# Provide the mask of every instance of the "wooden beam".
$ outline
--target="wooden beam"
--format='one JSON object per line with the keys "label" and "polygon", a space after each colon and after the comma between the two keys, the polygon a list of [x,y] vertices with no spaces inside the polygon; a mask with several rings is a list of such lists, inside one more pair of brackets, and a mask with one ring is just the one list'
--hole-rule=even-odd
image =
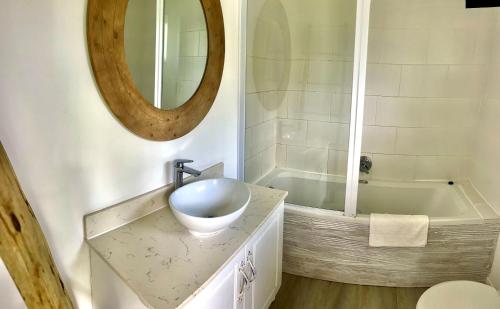
{"label": "wooden beam", "polygon": [[4,149],[0,141],[0,255],[22,296],[28,308],[74,308],[55,265],[44,235],[34,214],[20,187],[15,174]]}

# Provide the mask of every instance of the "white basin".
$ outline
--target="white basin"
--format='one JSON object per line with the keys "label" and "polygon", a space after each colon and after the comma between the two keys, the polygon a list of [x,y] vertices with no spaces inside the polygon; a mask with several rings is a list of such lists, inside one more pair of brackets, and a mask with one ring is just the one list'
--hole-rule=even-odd
{"label": "white basin", "polygon": [[169,200],[170,207],[174,215],[179,221],[183,225],[195,236],[211,236],[216,234],[223,230],[240,217],[245,210],[250,200],[251,194],[246,184],[232,179],[221,178],[219,179],[211,179],[190,183],[178,189],[171,194]]}

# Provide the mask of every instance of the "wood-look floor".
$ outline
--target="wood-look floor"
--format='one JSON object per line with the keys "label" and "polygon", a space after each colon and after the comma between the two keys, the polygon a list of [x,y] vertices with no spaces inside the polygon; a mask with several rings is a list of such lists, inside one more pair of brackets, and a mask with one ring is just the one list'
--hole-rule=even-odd
{"label": "wood-look floor", "polygon": [[382,287],[356,285],[332,282],[302,277],[289,274],[283,273],[282,285],[270,309],[369,309],[415,309],[417,301],[426,288],[404,288]]}

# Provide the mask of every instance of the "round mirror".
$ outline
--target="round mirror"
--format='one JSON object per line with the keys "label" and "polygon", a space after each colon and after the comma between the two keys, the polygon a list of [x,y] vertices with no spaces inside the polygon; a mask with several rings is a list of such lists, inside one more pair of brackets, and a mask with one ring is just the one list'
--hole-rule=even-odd
{"label": "round mirror", "polygon": [[87,37],[89,54],[96,82],[109,109],[124,126],[137,135],[150,140],[161,141],[176,139],[189,133],[204,119],[215,101],[222,78],[225,52],[224,24],[220,0],[88,0],[87,23]]}
{"label": "round mirror", "polygon": [[167,110],[174,109],[182,105],[192,97],[198,88],[203,77],[206,68],[208,48],[207,30],[205,18],[202,6],[199,0],[129,0],[125,18],[125,36],[124,40],[126,61],[133,80],[136,86],[145,99],[157,108]]}

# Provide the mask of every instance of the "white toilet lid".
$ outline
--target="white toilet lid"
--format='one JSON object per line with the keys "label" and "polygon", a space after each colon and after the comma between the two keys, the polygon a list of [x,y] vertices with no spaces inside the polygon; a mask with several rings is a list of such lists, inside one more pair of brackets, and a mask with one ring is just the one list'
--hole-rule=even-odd
{"label": "white toilet lid", "polygon": [[472,281],[451,281],[447,282],[441,283],[430,288],[422,294],[417,304],[417,309],[440,309],[444,308],[463,309],[500,309],[500,297],[497,291],[490,286]]}

